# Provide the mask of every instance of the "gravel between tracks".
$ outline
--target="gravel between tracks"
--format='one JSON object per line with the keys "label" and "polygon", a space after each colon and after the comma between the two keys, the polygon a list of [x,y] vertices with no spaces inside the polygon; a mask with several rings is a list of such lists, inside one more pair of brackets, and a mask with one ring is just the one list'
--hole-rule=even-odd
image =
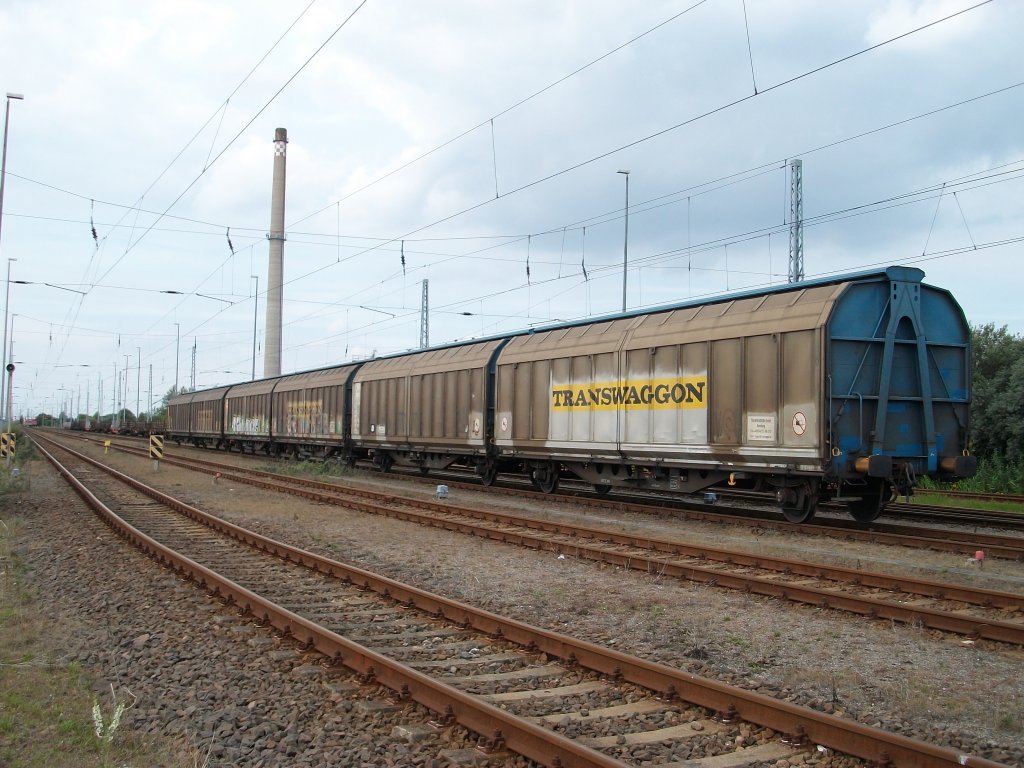
{"label": "gravel between tracks", "polygon": [[[149,461],[112,453],[109,461],[204,509],[269,535],[482,607],[730,683],[1012,765],[1024,765],[1024,653],[1018,650],[776,601],[527,551],[229,484],[166,465],[153,474]],[[105,680],[128,687],[139,701],[129,714],[130,726],[188,737],[218,765],[429,765],[442,749],[466,746],[462,732],[423,743],[393,747],[392,726],[410,719],[408,714],[372,714],[359,701],[366,693],[346,691],[343,673],[322,670],[286,645],[267,656],[268,635],[240,623],[207,601],[208,633],[200,635],[187,619],[196,591],[137,555],[124,553],[49,474],[39,466],[31,498],[19,500],[33,537],[24,546],[41,599],[65,625],[68,654],[89,663]],[[849,546],[807,538],[792,543],[738,528],[674,523],[655,518],[630,518],[625,525],[657,535],[687,536],[764,549],[824,550],[817,557],[881,562],[884,570],[943,571],[953,580],[964,570],[956,557],[905,550]],[[529,514],[575,514],[579,511],[458,491],[453,503],[517,507]],[[989,572],[1011,584],[1024,577],[1024,565],[989,563]],[[148,570],[147,588],[128,589],[128,573],[139,566]],[[65,535],[71,529],[85,533],[89,541]]]}
{"label": "gravel between tracks", "polygon": [[[66,660],[82,662],[97,679],[95,689],[100,696],[115,690],[119,699],[129,704],[121,726],[182,739],[207,766],[363,766],[440,768],[442,751],[475,746],[475,737],[458,727],[413,743],[394,736],[396,726],[426,723],[431,713],[415,704],[393,712],[379,696],[384,691],[357,687],[346,671],[323,667],[317,654],[301,654],[295,645],[244,621],[194,587],[122,543],[79,500],[49,467],[36,463],[31,494],[4,497],[5,512],[20,516],[25,534],[17,553],[29,566],[28,576],[40,609],[54,621],[57,647],[63,647]],[[526,766],[527,762],[515,757],[503,765]]]}

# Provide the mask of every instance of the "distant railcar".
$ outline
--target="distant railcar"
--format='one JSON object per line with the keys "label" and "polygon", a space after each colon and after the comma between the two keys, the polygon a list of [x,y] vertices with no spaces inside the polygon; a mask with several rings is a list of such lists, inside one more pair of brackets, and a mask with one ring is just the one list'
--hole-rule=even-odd
{"label": "distant railcar", "polygon": [[183,395],[169,403],[169,435],[199,445],[340,456],[347,460],[368,455],[384,471],[397,464],[436,470],[456,463],[473,467],[487,484],[501,472],[524,471],[542,491],[552,492],[567,473],[591,482],[600,493],[620,486],[692,492],[723,483],[772,489],[788,520],[809,521],[821,500],[846,499],[852,516],[863,523],[875,519],[896,493],[910,493],[921,475],[941,479],[970,476],[976,469],[969,452],[970,328],[950,292],[924,284],[919,269],[894,267],[640,311]]}
{"label": "distant railcar", "polygon": [[270,442],[270,399],[273,388],[278,382],[277,377],[236,385],[230,388],[224,397],[223,405],[224,433],[224,442],[227,449],[254,452]]}
{"label": "distant railcar", "polygon": [[211,389],[177,395],[171,398],[168,404],[167,426],[169,435],[199,447],[225,447],[224,399],[231,387],[223,386]]}

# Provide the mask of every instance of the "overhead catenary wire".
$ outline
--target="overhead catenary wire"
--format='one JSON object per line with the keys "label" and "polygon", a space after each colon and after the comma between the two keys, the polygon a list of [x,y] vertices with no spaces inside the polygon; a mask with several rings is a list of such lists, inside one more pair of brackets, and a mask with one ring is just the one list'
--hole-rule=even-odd
{"label": "overhead catenary wire", "polygon": [[[317,0],[311,0],[278,38],[250,69],[228,95],[222,103],[182,147],[166,166],[146,188],[139,197],[136,202],[140,204],[145,197],[180,159],[206,129],[218,114],[224,115],[231,98],[235,96],[252,76],[305,15]],[[203,171],[207,170],[210,164],[208,155]]]}
{"label": "overhead catenary wire", "polygon": [[[565,226],[561,227],[562,231],[564,232]],[[957,205],[959,205],[959,201],[960,200],[956,199]],[[585,269],[585,264],[582,263],[582,265]],[[961,211],[963,217],[963,208]],[[965,225],[966,223],[966,217],[964,217],[965,219]],[[135,209],[136,211],[136,216],[137,214],[137,209]],[[448,240],[446,239],[440,239],[443,240]],[[426,240],[425,238],[421,240]],[[387,241],[390,242],[394,242],[392,241]],[[507,237],[509,236],[505,236],[503,237]],[[689,198],[686,199],[689,200]],[[770,238],[770,233],[769,236]]]}
{"label": "overhead catenary wire", "polygon": [[[893,202],[902,205],[928,200],[941,185],[927,187],[880,200],[849,207],[840,211],[806,218],[807,226],[825,223],[831,218],[868,214],[871,208]],[[689,227],[687,232],[688,244],[686,249],[688,264],[694,255],[703,253],[710,249],[721,248],[724,243],[739,243],[764,237],[771,232],[785,231],[784,225],[721,237],[710,242],[694,245],[689,242]],[[993,179],[1009,181],[1022,176],[1024,169],[1000,170],[1017,164],[1023,161],[1015,161],[989,170],[1000,172],[984,176],[982,172],[976,172],[946,181],[947,186]],[[529,234],[515,239],[478,249],[472,253],[480,253],[506,247],[527,240]],[[653,254],[635,261],[635,264],[642,264],[659,257],[669,257],[681,253],[684,249],[674,249],[661,253]],[[369,291],[369,287],[339,298],[332,306],[344,306],[346,302],[354,302],[358,296]],[[297,324],[331,307],[330,303],[321,309],[292,321],[288,325]],[[468,254],[448,257],[445,261],[466,258]],[[526,287],[524,283],[501,293],[506,293]],[[583,269],[585,280],[590,280],[584,264]],[[374,285],[379,288],[388,278]],[[597,272],[603,272],[605,268],[599,267]],[[692,294],[692,283],[687,293]],[[471,302],[480,297],[472,297]],[[515,262],[514,258],[505,261]],[[585,227],[583,233],[585,242]]]}
{"label": "overhead catenary wire", "polygon": [[752,51],[750,35],[750,29],[747,10],[746,0],[742,0],[744,23],[748,53],[754,95],[758,94]]}
{"label": "overhead catenary wire", "polygon": [[[1012,167],[1022,162],[1018,159],[984,171],[974,171],[929,187],[897,195],[884,199],[813,217],[807,223],[809,227],[835,219],[839,216],[862,215],[884,203],[894,202],[899,205],[915,203],[932,198],[920,196],[930,193],[933,198],[937,190],[941,196],[946,189],[961,185],[961,191],[1004,181],[1011,181],[1021,177],[1021,171]],[[752,239],[766,236],[764,231],[733,235],[730,239],[693,246],[689,241],[686,250],[688,257],[715,247],[721,247],[722,242],[738,242],[742,239]],[[585,267],[585,245],[581,262],[581,270],[585,280],[590,279]],[[645,261],[651,261],[660,256],[671,255],[680,251],[676,250],[646,257]],[[194,333],[204,323],[189,332],[188,336]],[[329,302],[324,306],[334,306],[336,302]],[[145,290],[125,286],[129,290]],[[585,226],[582,231],[585,243]],[[211,276],[217,272],[216,268],[211,272]],[[502,247],[502,243],[491,248]],[[317,303],[300,301],[296,303]],[[223,312],[219,311],[215,314],[219,315]]]}
{"label": "overhead catenary wire", "polygon": [[[832,141],[795,152],[794,156],[804,157],[868,137],[1023,87],[1024,80],[1002,87]],[[530,233],[485,233],[431,237],[403,238],[407,242],[433,242],[494,239],[509,240],[524,238],[528,234],[541,235],[559,232],[563,229],[576,230],[585,224],[589,226],[621,218],[621,208],[570,223]],[[727,174],[636,203],[632,208],[648,205],[657,201],[677,196],[702,194],[701,190],[722,188],[721,183],[735,179],[745,181],[775,169],[787,167],[788,158],[781,158]],[[151,231],[184,234],[211,235],[219,236],[224,223],[186,217],[104,200],[98,200],[102,205],[146,213],[167,219],[211,227],[210,231],[152,227]],[[348,240],[374,240],[383,248],[395,242],[395,238],[377,235],[343,235],[304,231],[291,228],[289,232],[291,236],[333,237]],[[8,176],[80,199],[94,199],[86,195],[8,171]],[[73,224],[81,224],[83,220],[46,216],[37,216],[14,212],[5,212],[5,218],[24,218]],[[263,241],[265,227],[246,227],[233,224],[228,228],[245,233],[254,233],[246,236]],[[100,223],[109,229],[127,225]],[[784,197],[788,194],[787,180],[783,177]],[[784,199],[783,218],[785,224],[787,207]],[[1017,160],[1003,165],[1010,165],[1024,160]],[[337,201],[328,207],[338,207]]]}
{"label": "overhead catenary wire", "polygon": [[[195,176],[164,210],[158,216],[156,221],[161,220],[169,211],[173,209],[195,184],[200,180],[207,170],[219,160],[278,97],[365,5],[368,0],[362,0],[357,6],[328,36],[314,52],[310,55],[256,112],[209,162],[202,172]],[[96,284],[100,284],[142,240],[154,226],[155,222],[135,240],[130,242],[124,254],[118,259],[96,280]]]}
{"label": "overhead catenary wire", "polygon": [[[709,0],[699,0],[688,7],[631,38],[502,109],[488,118],[479,122],[426,151],[347,194],[340,197],[336,202],[342,202],[355,196],[398,173],[435,154],[445,148],[491,123],[493,141],[493,121],[526,104],[593,66],[621,51],[703,5]],[[332,203],[295,221],[290,226],[294,226],[328,209]],[[497,177],[496,180],[496,199],[501,196],[497,194]]]}
{"label": "overhead catenary wire", "polygon": [[[730,109],[828,70],[834,67],[953,19],[989,4],[994,0],[982,0],[975,4],[876,43],[768,86],[756,94],[749,94],[726,102],[672,125],[592,156],[562,169],[534,179],[502,193],[496,198],[489,198],[395,236],[385,243],[368,248],[349,257],[351,259],[373,252],[383,245],[397,242],[490,205],[497,200],[501,200],[589,165],[618,153]],[[335,265],[329,264],[309,271],[283,283],[287,285],[312,276]]]}
{"label": "overhead catenary wire", "polygon": [[[137,239],[133,240],[129,236],[129,242],[124,252],[92,283],[94,288],[101,283],[146,236],[153,228],[184,196],[198,181],[208,169],[220,159],[224,154],[245,132],[252,124],[269,106],[294,80],[324,48],[349,22],[361,8],[365,5],[368,0],[363,0],[358,5],[324,41],[298,68],[287,80],[235,135],[211,160],[209,160],[203,169],[162,212],[158,214],[156,220],[147,227]],[[74,309],[76,318],[86,297],[82,297],[77,303],[75,310]],[[140,205],[145,196],[145,191],[138,201]],[[312,1],[308,7],[301,13],[299,19],[312,4]],[[58,355],[57,360],[61,359],[62,350]],[[209,119],[212,120],[213,116]],[[292,25],[296,23],[298,19]]]}

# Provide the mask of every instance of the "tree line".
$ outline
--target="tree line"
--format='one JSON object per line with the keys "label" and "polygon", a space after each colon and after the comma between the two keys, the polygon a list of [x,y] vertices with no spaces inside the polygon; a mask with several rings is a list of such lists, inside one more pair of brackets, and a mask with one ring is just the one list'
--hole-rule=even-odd
{"label": "tree line", "polygon": [[1024,337],[1010,333],[1005,326],[999,328],[991,324],[972,327],[973,365],[971,420],[971,450],[979,459],[979,483],[986,490],[1016,493],[1024,493]]}

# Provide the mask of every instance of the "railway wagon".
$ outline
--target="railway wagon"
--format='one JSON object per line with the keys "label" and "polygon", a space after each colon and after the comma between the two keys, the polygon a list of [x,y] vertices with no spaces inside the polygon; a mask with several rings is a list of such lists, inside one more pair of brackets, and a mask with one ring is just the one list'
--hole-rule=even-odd
{"label": "railway wagon", "polygon": [[168,407],[168,434],[176,439],[201,447],[222,447],[224,443],[224,399],[231,386],[222,386],[214,388],[180,395],[171,398]]}
{"label": "railway wagon", "polygon": [[847,498],[852,517],[863,522],[875,519],[895,493],[910,493],[917,476],[964,477],[974,473],[974,459],[967,454],[971,331],[949,292],[922,284],[923,271],[896,268],[798,284],[583,324],[570,325],[512,338],[500,353],[497,367],[495,446],[502,467],[517,459],[541,490],[551,491],[566,470],[604,489],[620,486],[696,491],[722,482],[772,488],[788,520],[808,521],[822,499]]}
{"label": "railway wagon", "polygon": [[274,386],[271,403],[273,449],[277,453],[288,452],[295,456],[313,455],[323,458],[337,457],[349,463],[355,456],[351,442],[351,396],[352,378],[359,365],[352,364],[283,376]]}
{"label": "railway wagon", "polygon": [[269,442],[271,438],[271,399],[273,389],[280,379],[275,377],[231,386],[224,395],[223,406],[223,438],[225,446],[230,450],[254,452]]}
{"label": "railway wagon", "polygon": [[[488,484],[502,471],[526,471],[541,490],[553,492],[563,474],[572,473],[604,492],[616,486],[692,492],[724,483],[772,490],[788,520],[809,521],[821,500],[847,500],[851,515],[862,523],[875,519],[897,492],[910,494],[919,476],[948,479],[973,475],[976,461],[968,453],[970,385],[970,329],[950,292],[923,284],[920,269],[892,267],[524,332],[179,396],[169,403],[170,435],[193,444],[238,447],[240,428],[228,422],[236,416],[256,422],[245,439],[276,453],[371,458],[384,471],[396,464],[436,470],[457,462],[473,466]],[[253,406],[236,415],[224,403],[235,400]]]}
{"label": "railway wagon", "polygon": [[359,367],[352,381],[352,445],[368,453],[378,466],[387,471],[392,465],[417,466],[423,471],[446,468],[457,461],[482,469],[495,463],[486,461],[491,444],[493,417],[493,381],[495,358],[506,340],[498,338],[480,342],[455,345],[369,361]]}

